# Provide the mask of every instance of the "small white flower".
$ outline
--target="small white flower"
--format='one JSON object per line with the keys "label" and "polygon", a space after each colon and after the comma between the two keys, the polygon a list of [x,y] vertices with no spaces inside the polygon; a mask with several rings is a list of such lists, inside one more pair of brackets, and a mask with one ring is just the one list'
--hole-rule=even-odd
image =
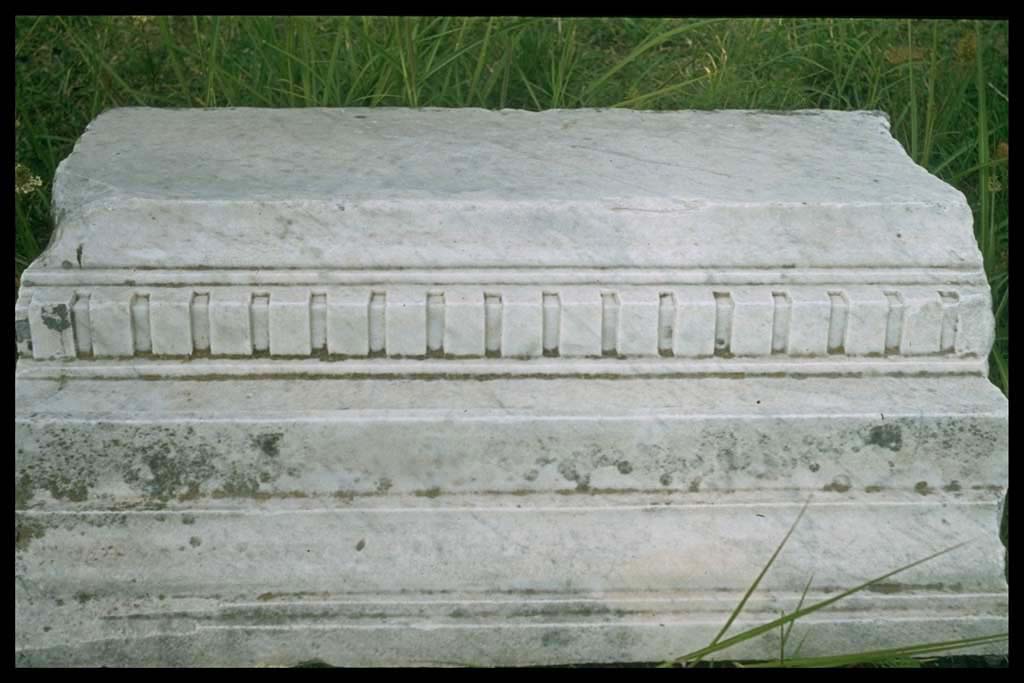
{"label": "small white flower", "polygon": [[41,178],[32,173],[28,167],[16,161],[15,170],[15,190],[16,194],[28,194],[35,191],[42,186],[42,182]]}

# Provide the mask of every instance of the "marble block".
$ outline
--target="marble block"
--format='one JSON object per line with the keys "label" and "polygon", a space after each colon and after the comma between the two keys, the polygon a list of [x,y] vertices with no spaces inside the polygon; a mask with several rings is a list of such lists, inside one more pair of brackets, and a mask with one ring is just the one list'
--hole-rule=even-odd
{"label": "marble block", "polygon": [[[338,665],[514,665],[662,661],[705,645],[715,636],[809,498],[809,510],[733,630],[793,611],[811,574],[808,600],[823,598],[960,542],[970,543],[797,622],[792,638],[808,656],[1004,633],[1009,605],[999,522],[1008,482],[1008,403],[986,377],[994,327],[989,290],[964,196],[910,161],[878,112],[842,112],[406,109],[125,109],[110,110],[91,123],[54,177],[54,239],[23,275],[15,307],[16,661],[18,665],[289,665],[312,660]],[[778,633],[771,633],[716,657],[767,658],[778,655]],[[972,650],[1005,653],[1005,643]]]}

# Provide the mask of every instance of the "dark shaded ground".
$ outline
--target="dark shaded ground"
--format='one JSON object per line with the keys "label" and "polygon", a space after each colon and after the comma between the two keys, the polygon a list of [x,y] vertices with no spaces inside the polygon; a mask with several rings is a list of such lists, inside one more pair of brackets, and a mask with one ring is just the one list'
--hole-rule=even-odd
{"label": "dark shaded ground", "polygon": [[[937,658],[932,660],[920,662],[920,668],[993,668],[997,669],[1008,668],[1008,656],[984,656],[962,655]],[[619,663],[617,664],[587,664],[565,665],[549,667],[522,667],[526,669],[542,669],[547,668],[558,669],[601,668],[620,669],[627,668],[653,668],[659,666],[659,663]],[[298,664],[295,668],[335,668],[323,662],[314,660]],[[700,663],[696,668],[733,668],[733,662],[720,662],[708,663]],[[892,668],[892,666],[873,664],[846,668]]]}

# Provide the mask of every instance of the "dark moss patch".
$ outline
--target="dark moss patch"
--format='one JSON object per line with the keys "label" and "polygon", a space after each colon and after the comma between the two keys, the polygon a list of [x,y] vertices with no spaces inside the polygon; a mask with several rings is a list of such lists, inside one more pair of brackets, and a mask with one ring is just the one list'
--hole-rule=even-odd
{"label": "dark moss patch", "polygon": [[936,591],[949,591],[958,592],[962,590],[963,586],[959,583],[947,585],[943,583],[921,584],[908,584],[896,582],[878,582],[865,587],[866,591],[885,594],[896,594],[906,592],[925,590]]}
{"label": "dark moss patch", "polygon": [[81,591],[74,593],[74,599],[80,604],[84,604],[92,600],[96,599],[96,594]]}
{"label": "dark moss patch", "polygon": [[237,471],[231,473],[223,483],[221,487],[213,492],[213,497],[218,498],[230,497],[231,498],[248,498],[255,497],[259,491],[260,484],[256,477],[248,476]]}
{"label": "dark moss patch", "polygon": [[50,477],[46,483],[46,488],[54,498],[61,500],[68,500],[74,502],[79,502],[87,500],[88,496],[88,488],[85,482],[80,480],[71,480],[62,475],[56,475]]}
{"label": "dark moss patch", "polygon": [[197,547],[201,545],[202,542],[200,538],[196,536],[192,536],[189,540],[189,544],[193,547]]}
{"label": "dark moss patch", "polygon": [[961,486],[958,480],[954,480],[942,488],[947,492],[957,492],[961,490]]}
{"label": "dark moss patch", "polygon": [[15,509],[26,509],[34,496],[34,490],[32,478],[27,473],[16,479],[15,494]]}
{"label": "dark moss patch", "polygon": [[191,514],[186,514],[182,516],[182,524],[187,525],[193,525],[196,520],[195,516]]}
{"label": "dark moss patch", "polygon": [[[201,485],[212,477],[216,471],[213,465],[213,453],[209,448],[201,446],[189,455],[184,455],[165,440],[158,439],[152,442],[142,460],[149,469],[152,477],[142,485],[144,492],[150,497],[166,501],[174,496],[188,499],[198,497]],[[125,482],[130,483],[137,483],[139,476],[137,472],[130,470],[125,474]]]}
{"label": "dark moss patch", "polygon": [[64,304],[58,304],[50,306],[45,306],[41,308],[40,313],[43,324],[50,329],[59,332],[63,332],[71,327],[71,322],[68,307]]}
{"label": "dark moss patch", "polygon": [[851,484],[849,477],[842,475],[837,475],[831,483],[823,487],[823,491],[837,492],[841,493],[850,490]]}
{"label": "dark moss patch", "polygon": [[569,461],[562,461],[558,467],[558,471],[564,479],[575,482],[577,491],[583,492],[591,490],[589,485],[590,479],[589,474],[580,474],[573,462]]}
{"label": "dark moss patch", "polygon": [[197,499],[200,495],[200,487],[195,481],[188,484],[186,492],[177,496],[177,500],[180,502],[184,502]]}
{"label": "dark moss patch", "polygon": [[425,490],[416,491],[415,495],[419,497],[434,498],[439,497],[442,493],[440,488],[436,486]]}
{"label": "dark moss patch", "polygon": [[[336,668],[331,665],[321,660],[307,660],[300,662],[293,667],[295,668]],[[362,119],[366,117],[358,117]]]}
{"label": "dark moss patch", "polygon": [[360,539],[356,545],[355,548],[357,552],[362,551],[364,548],[366,544],[364,539]]}
{"label": "dark moss patch", "polygon": [[16,551],[23,551],[27,549],[32,541],[45,535],[45,525],[37,521],[20,518],[16,518],[15,527],[15,547]]}
{"label": "dark moss patch", "polygon": [[659,480],[662,486],[666,486],[666,487],[671,485],[673,481],[672,475],[669,473],[663,473]]}
{"label": "dark moss patch", "polygon": [[617,470],[622,474],[628,474],[632,472],[633,468],[630,462],[623,460],[621,460],[616,463]]}
{"label": "dark moss patch", "polygon": [[571,481],[579,481],[579,474],[575,466],[572,462],[564,461],[559,464],[558,469],[559,474],[565,479]]}
{"label": "dark moss patch", "polygon": [[914,489],[918,494],[923,495],[928,495],[934,493],[934,489],[931,488],[926,481],[921,481],[914,485]]}
{"label": "dark moss patch", "polygon": [[877,485],[870,485],[865,488],[865,492],[870,493],[876,493],[882,491],[882,487]]}
{"label": "dark moss patch", "polygon": [[392,482],[388,477],[383,477],[378,480],[376,487],[376,491],[382,494],[388,492],[392,487]]}
{"label": "dark moss patch", "polygon": [[902,447],[902,432],[900,426],[893,424],[886,424],[877,426],[871,428],[865,442],[866,445],[873,445],[893,451],[899,451]]}
{"label": "dark moss patch", "polygon": [[572,642],[573,638],[569,632],[560,630],[555,631],[548,631],[543,634],[541,640],[543,647],[560,647],[568,645]]}
{"label": "dark moss patch", "polygon": [[256,447],[267,456],[273,458],[279,456],[279,444],[284,434],[276,431],[275,433],[266,433],[257,435],[253,438],[253,442]]}

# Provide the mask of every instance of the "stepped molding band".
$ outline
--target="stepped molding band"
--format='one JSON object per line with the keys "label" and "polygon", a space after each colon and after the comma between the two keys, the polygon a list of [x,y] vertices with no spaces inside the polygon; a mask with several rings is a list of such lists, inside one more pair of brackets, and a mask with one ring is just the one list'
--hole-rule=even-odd
{"label": "stepped molding band", "polygon": [[21,355],[39,360],[133,357],[244,357],[248,356],[353,358],[381,356],[395,358],[537,358],[550,355],[571,358],[716,357],[722,359],[769,357],[985,357],[990,347],[990,302],[988,289],[958,286],[870,286],[836,284],[829,286],[796,285],[643,287],[639,286],[409,286],[405,285],[253,287],[23,287],[16,308],[16,328]]}

